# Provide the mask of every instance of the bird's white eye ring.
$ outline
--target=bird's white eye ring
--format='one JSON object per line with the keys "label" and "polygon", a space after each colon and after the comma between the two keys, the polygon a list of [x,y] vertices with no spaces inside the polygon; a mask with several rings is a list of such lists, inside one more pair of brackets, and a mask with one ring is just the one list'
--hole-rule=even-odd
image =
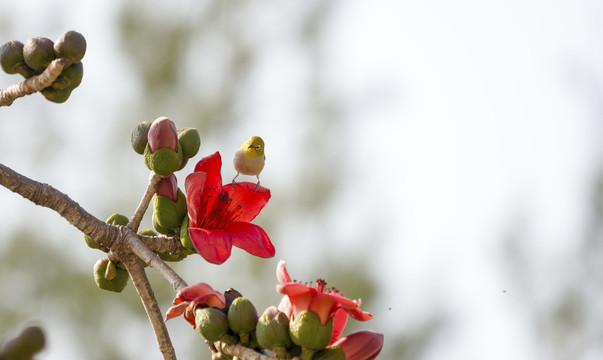
{"label": "bird's white eye ring", "polygon": [[261,145],[257,145],[256,144],[255,149],[259,151],[261,149]]}

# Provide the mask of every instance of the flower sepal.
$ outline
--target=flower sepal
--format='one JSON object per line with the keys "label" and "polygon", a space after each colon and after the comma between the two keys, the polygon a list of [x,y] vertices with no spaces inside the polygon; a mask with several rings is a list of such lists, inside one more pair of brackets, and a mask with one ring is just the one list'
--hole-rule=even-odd
{"label": "flower sepal", "polygon": [[153,198],[153,225],[156,231],[165,235],[173,235],[179,232],[179,230],[184,218],[187,214],[186,198],[183,192],[178,189],[177,192],[177,201],[174,202],[174,200],[168,196],[156,194]]}
{"label": "flower sepal", "polygon": [[178,170],[183,160],[182,146],[178,143],[178,150],[177,152],[170,148],[160,148],[152,152],[148,142],[144,151],[144,153],[146,166],[152,171],[157,174],[165,177]]}
{"label": "flower sepal", "polygon": [[221,340],[228,334],[229,326],[227,316],[223,311],[212,307],[206,307],[208,308],[197,309],[195,313],[195,318],[196,330],[202,337],[208,341],[213,342]]}
{"label": "flower sepal", "polygon": [[299,313],[289,324],[289,331],[292,341],[303,349],[316,350],[322,350],[330,343],[333,333],[333,321],[331,317],[325,324],[322,324],[319,315],[311,311],[306,310]]}
{"label": "flower sepal", "polygon": [[274,351],[278,357],[283,358],[287,356],[287,349],[292,347],[293,343],[289,334],[289,319],[285,313],[279,311],[274,305],[265,310],[258,320],[256,327],[256,338],[259,345],[263,348]]}
{"label": "flower sepal", "polygon": [[108,258],[103,258],[98,260],[94,267],[94,277],[96,285],[101,289],[121,293],[127,284],[129,276],[128,272],[110,261]]}
{"label": "flower sepal", "polygon": [[258,319],[257,311],[251,301],[243,297],[238,297],[230,305],[227,316],[230,329],[239,336],[240,340],[243,345],[247,345],[249,342],[250,333],[255,330]]}
{"label": "flower sepal", "polygon": [[315,353],[312,359],[313,360],[347,360],[344,352],[341,348],[334,346],[327,346],[326,348]]}

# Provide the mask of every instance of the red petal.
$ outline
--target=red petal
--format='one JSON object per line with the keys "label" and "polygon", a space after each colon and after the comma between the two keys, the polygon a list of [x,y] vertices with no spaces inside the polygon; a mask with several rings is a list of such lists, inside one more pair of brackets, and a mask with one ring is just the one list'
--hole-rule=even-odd
{"label": "red petal", "polygon": [[170,148],[178,152],[178,139],[176,126],[171,120],[165,117],[160,117],[154,120],[149,129],[148,136],[148,144],[152,153],[153,153],[160,148]]}
{"label": "red petal", "polygon": [[207,180],[205,185],[211,187],[222,187],[221,168],[222,163],[221,158],[219,151],[215,153],[204,157],[197,163],[195,167],[194,172],[205,172],[207,175]]}
{"label": "red petal", "polygon": [[219,230],[209,230],[197,228],[189,228],[189,234],[194,245],[200,255],[207,261],[214,264],[221,264],[230,257],[232,245],[231,235],[225,231]]}
{"label": "red petal", "polygon": [[220,293],[215,290],[209,285],[202,282],[197,284],[188,286],[180,291],[177,297],[182,299],[189,300],[194,300],[202,296],[213,295],[217,294],[222,296],[223,299],[225,297]]}
{"label": "red petal", "polygon": [[252,221],[260,212],[268,202],[271,196],[270,190],[260,186],[257,191],[255,190],[256,184],[245,182],[240,182],[234,187],[230,184],[224,185],[223,188],[228,191],[229,196],[232,200],[229,208],[234,208],[240,205],[241,213],[235,220],[239,221],[248,222]]}
{"label": "red petal", "polygon": [[319,315],[320,321],[321,319],[321,324],[325,324],[331,316],[334,309],[337,303],[337,302],[332,299],[328,294],[318,294],[314,297],[309,305],[308,310],[312,311]]}
{"label": "red petal", "polygon": [[178,316],[182,314],[187,306],[188,306],[188,302],[183,302],[175,306],[169,308],[166,313],[166,317],[165,321]]}
{"label": "red petal", "polygon": [[256,225],[245,222],[236,221],[227,225],[225,229],[232,237],[232,244],[248,252],[253,255],[264,258],[273,257],[275,253],[275,250],[268,236],[262,228]]}
{"label": "red petal", "polygon": [[335,313],[333,317],[333,335],[332,339],[330,343],[332,343],[338,340],[342,333],[344,329],[347,322],[348,315],[346,311],[344,309],[340,308],[335,311]]}
{"label": "red petal", "polygon": [[383,334],[376,333],[369,331],[358,331],[340,339],[331,345],[340,347],[344,352],[346,360],[373,360],[378,356],[383,346],[384,338]]}
{"label": "red petal", "polygon": [[205,187],[206,177],[206,173],[200,172],[188,175],[185,181],[185,186],[187,205],[189,217],[189,227],[199,227],[201,222],[205,214],[204,213],[205,208],[201,209],[202,203],[203,191]]}
{"label": "red petal", "polygon": [[359,321],[367,321],[371,319],[372,319],[372,315],[368,312],[364,312],[358,308],[355,308],[351,309],[346,309],[346,310],[351,317]]}
{"label": "red petal", "polygon": [[292,305],[290,300],[288,296],[286,295],[284,296],[283,296],[278,306],[278,310],[284,313],[287,317],[288,318],[290,318],[292,313]]}
{"label": "red petal", "polygon": [[277,266],[276,275],[278,280],[280,284],[285,284],[289,282],[291,282],[291,278],[287,271],[286,267],[286,263],[284,260],[280,260]]}

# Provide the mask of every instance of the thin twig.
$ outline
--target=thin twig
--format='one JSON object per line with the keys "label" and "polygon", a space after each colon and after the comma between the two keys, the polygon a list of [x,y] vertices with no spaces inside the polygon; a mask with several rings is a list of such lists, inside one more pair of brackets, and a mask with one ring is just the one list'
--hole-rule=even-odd
{"label": "thin twig", "polygon": [[148,184],[144,194],[137,208],[129,222],[127,226],[135,232],[138,231],[138,227],[139,227],[143,217],[156,191],[158,183],[162,178],[161,176],[153,172],[151,172],[149,176]]}
{"label": "thin twig", "polygon": [[158,305],[157,300],[140,261],[137,257],[131,256],[126,252],[124,256],[120,256],[128,271],[138,294],[142,302],[148,317],[154,330],[155,335],[161,352],[165,360],[176,360],[175,352],[160,309]]}
{"label": "thin twig", "polygon": [[62,70],[72,64],[71,60],[67,58],[59,58],[52,61],[44,71],[42,74],[31,77],[17,84],[14,84],[4,89],[0,90],[0,106],[9,106],[18,98],[35,93],[51,85],[57,78],[61,74]]}

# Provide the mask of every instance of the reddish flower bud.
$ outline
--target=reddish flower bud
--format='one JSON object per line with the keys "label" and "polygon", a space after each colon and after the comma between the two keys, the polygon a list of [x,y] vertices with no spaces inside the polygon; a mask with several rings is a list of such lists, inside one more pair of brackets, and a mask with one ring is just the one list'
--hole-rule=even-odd
{"label": "reddish flower bud", "polygon": [[178,191],[177,180],[176,176],[172,172],[168,177],[161,179],[158,185],[156,192],[157,195],[161,195],[166,196],[170,198],[175,202],[177,201],[178,197]]}
{"label": "reddish flower bud", "polygon": [[370,360],[375,359],[380,352],[383,346],[384,338],[383,334],[381,334],[369,331],[358,331],[340,339],[331,345],[341,348],[345,355],[345,360]]}
{"label": "reddish flower bud", "polygon": [[171,120],[166,117],[158,117],[151,125],[148,135],[148,144],[152,153],[161,148],[170,148],[177,152],[178,150],[178,136],[176,126]]}

